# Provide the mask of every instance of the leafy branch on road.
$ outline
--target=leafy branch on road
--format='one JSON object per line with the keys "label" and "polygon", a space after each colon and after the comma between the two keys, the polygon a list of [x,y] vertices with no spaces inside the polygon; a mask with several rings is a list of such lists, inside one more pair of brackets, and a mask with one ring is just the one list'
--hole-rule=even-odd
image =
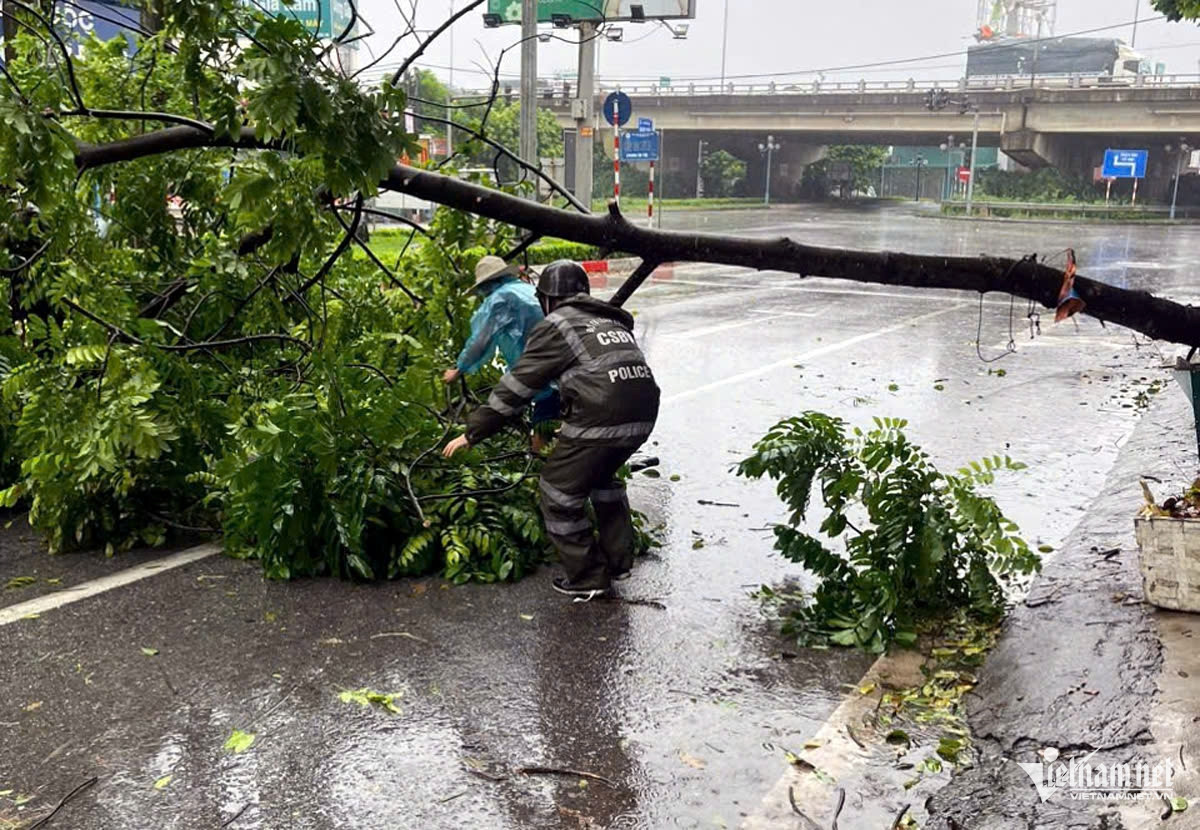
{"label": "leafy branch on road", "polygon": [[[787,627],[808,642],[823,642],[881,652],[891,644],[913,645],[923,627],[963,611],[981,620],[996,620],[1005,608],[1004,581],[1040,570],[1040,560],[992,499],[977,492],[977,487],[991,484],[997,471],[1025,468],[1007,457],[984,458],[950,474],[942,473],[904,433],[905,420],[876,418],[872,430],[848,429],[844,421],[815,411],[777,423],[738,467],[739,476],[777,481],[776,491],[789,510],[788,523],[775,526],[776,550],[820,579],[819,587],[792,611]],[[804,530],[815,488],[825,512],[816,535]]]}

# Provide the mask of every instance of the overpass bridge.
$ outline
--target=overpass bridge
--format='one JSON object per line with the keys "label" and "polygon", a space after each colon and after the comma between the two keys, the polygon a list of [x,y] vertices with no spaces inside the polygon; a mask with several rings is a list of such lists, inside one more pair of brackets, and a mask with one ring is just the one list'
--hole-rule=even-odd
{"label": "overpass bridge", "polygon": [[[1085,176],[1101,163],[1105,147],[1150,150],[1150,163],[1143,193],[1150,198],[1162,197],[1175,173],[1178,157],[1164,148],[1185,138],[1192,146],[1200,145],[1200,76],[1171,75],[1127,77],[979,78],[936,81],[900,81],[704,86],[621,86],[634,102],[634,117],[651,117],[664,132],[664,173],[695,181],[699,142],[732,151],[763,176],[757,145],[769,134],[783,139],[784,148],[778,157],[780,186],[798,180],[804,166],[820,158],[826,144],[936,146],[953,134],[958,141],[972,133],[974,115],[953,107],[931,113],[925,104],[928,90],[945,88],[955,99],[966,97],[979,112],[980,146],[997,147],[1016,162],[1031,169],[1051,166]],[[576,127],[569,87],[544,91],[539,105],[554,113],[563,127]],[[613,87],[602,87],[589,111],[594,114]],[[600,118],[593,116],[602,133],[612,130]]]}

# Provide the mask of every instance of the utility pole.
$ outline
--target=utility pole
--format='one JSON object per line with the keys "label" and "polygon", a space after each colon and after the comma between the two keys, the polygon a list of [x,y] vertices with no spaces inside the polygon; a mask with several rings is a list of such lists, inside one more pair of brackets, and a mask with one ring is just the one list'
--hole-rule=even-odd
{"label": "utility pole", "polygon": [[575,197],[586,205],[591,205],[594,176],[594,110],[596,67],[596,25],[591,22],[580,22],[579,27],[580,38],[577,89],[577,97],[572,105],[576,125],[575,182]]}
{"label": "utility pole", "polygon": [[967,188],[965,211],[965,215],[969,217],[972,215],[973,193],[975,182],[977,152],[978,148],[979,122],[980,114],[977,106],[972,105],[974,120],[971,155]]}
{"label": "utility pole", "polygon": [[729,23],[729,0],[725,0],[724,11],[723,42],[722,51],[721,74],[721,92],[725,91],[726,70],[727,62],[728,33]]}
{"label": "utility pole", "polygon": [[539,155],[537,129],[537,82],[538,68],[537,53],[538,47],[537,30],[538,0],[522,0],[521,96],[520,101],[520,142],[519,151],[521,159],[534,166],[539,166]]}
{"label": "utility pole", "polygon": [[703,168],[705,141],[700,139],[698,145],[697,176],[697,185],[696,183],[697,198],[704,198]]}
{"label": "utility pole", "polygon": [[1140,14],[1140,4],[1141,0],[1135,0],[1135,11],[1133,21],[1130,46],[1132,50],[1136,45],[1136,41],[1138,24],[1138,18]]}
{"label": "utility pole", "polygon": [[[454,71],[454,38],[453,27],[448,31],[450,52],[448,94],[446,118],[447,122],[453,121]],[[453,127],[448,123],[446,127],[446,158],[453,156]],[[454,16],[454,0],[450,0],[449,8],[450,18]]]}

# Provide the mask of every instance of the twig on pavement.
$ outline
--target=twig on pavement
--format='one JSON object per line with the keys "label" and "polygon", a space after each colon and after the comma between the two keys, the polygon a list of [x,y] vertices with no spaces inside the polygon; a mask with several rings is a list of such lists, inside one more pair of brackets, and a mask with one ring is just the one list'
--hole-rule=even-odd
{"label": "twig on pavement", "polygon": [[896,817],[891,826],[891,830],[898,830],[911,805],[906,804]]}
{"label": "twig on pavement", "polygon": [[793,786],[789,786],[788,791],[788,797],[791,808],[795,814],[801,818],[805,822],[807,826],[813,830],[821,830],[820,826],[799,809],[795,799]]}
{"label": "twig on pavement", "polygon": [[48,824],[51,819],[72,799],[84,790],[96,784],[99,779],[97,775],[82,783],[61,799],[51,812],[35,823],[30,826],[29,830],[35,830]]}
{"label": "twig on pavement", "polygon": [[615,789],[618,785],[610,779],[594,773],[570,769],[539,766],[523,767],[517,769],[518,773],[526,775],[558,775],[576,777],[598,781]]}
{"label": "twig on pavement", "polygon": [[230,826],[240,818],[250,807],[254,806],[253,802],[247,802],[230,818],[221,824],[222,828]]}
{"label": "twig on pavement", "polygon": [[838,799],[832,820],[830,830],[838,830],[838,819],[844,807],[846,799],[846,793],[844,788],[838,788]]}

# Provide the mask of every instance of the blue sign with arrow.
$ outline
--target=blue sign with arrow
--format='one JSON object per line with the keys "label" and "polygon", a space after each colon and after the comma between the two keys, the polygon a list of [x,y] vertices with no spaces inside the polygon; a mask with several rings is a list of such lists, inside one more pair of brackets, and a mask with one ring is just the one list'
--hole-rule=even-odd
{"label": "blue sign with arrow", "polygon": [[628,123],[632,116],[633,105],[631,100],[627,94],[619,91],[610,94],[606,99],[603,106],[603,114],[606,121],[612,126],[623,126]]}
{"label": "blue sign with arrow", "polygon": [[622,132],[621,141],[621,162],[658,162],[660,155],[660,142],[658,132],[644,133],[640,132]]}
{"label": "blue sign with arrow", "polygon": [[1105,178],[1128,178],[1141,179],[1146,177],[1148,154],[1148,150],[1126,150],[1108,149],[1105,153],[1102,175]]}

